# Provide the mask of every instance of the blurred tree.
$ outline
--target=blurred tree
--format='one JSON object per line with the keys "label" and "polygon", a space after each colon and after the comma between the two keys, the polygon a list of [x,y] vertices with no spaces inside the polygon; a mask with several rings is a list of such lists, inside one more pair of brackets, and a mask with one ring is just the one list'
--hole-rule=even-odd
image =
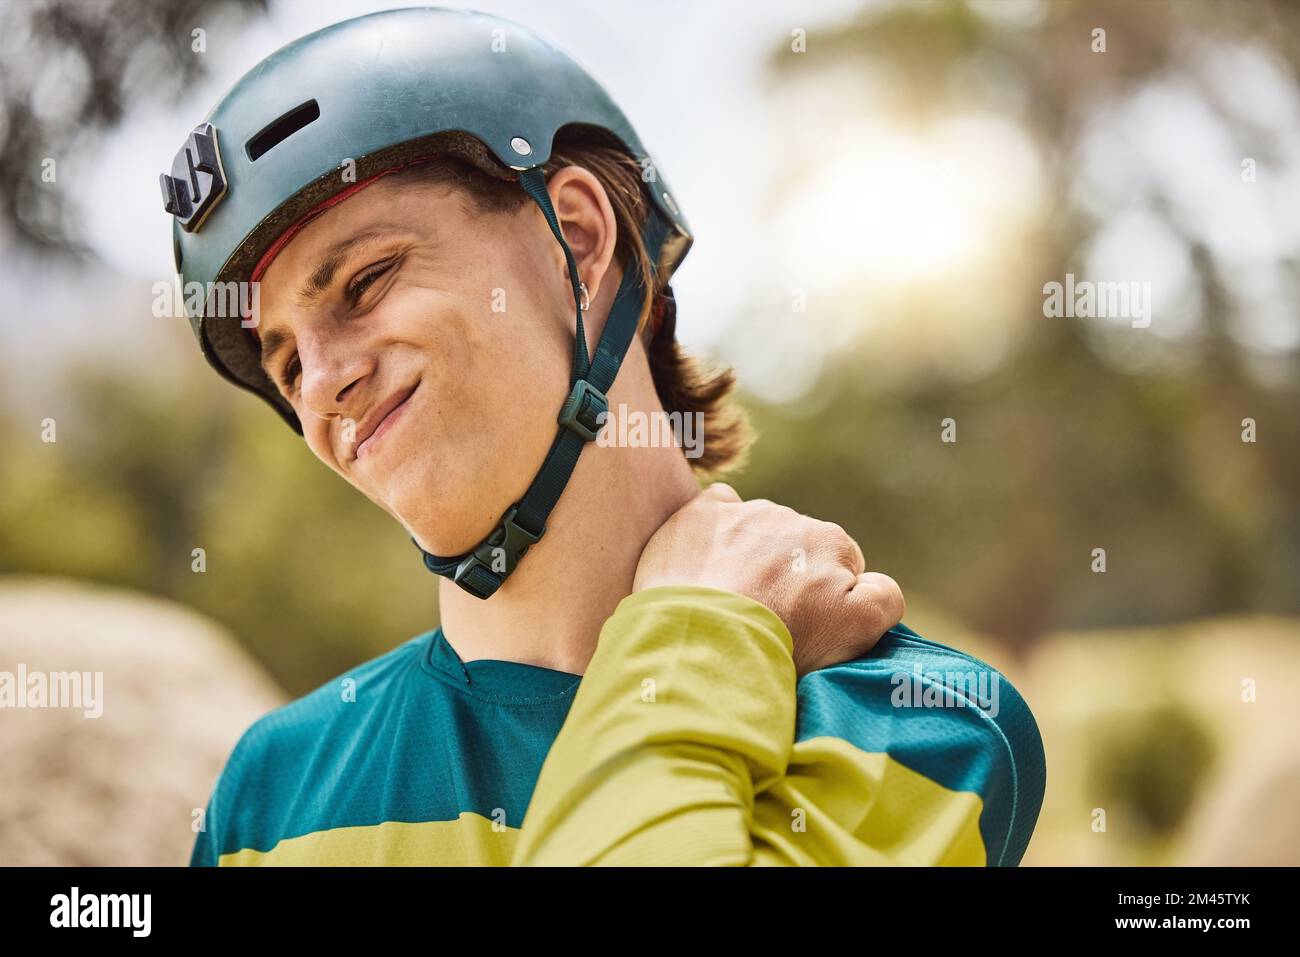
{"label": "blurred tree", "polygon": [[[998,366],[974,378],[936,364],[889,377],[890,341],[876,325],[826,362],[812,401],[756,408],[760,441],[740,488],[840,522],[862,540],[870,562],[897,577],[914,596],[925,596],[1020,649],[1053,628],[1164,621],[1243,609],[1300,610],[1300,356],[1294,349],[1263,354],[1244,345],[1237,330],[1251,315],[1226,283],[1241,267],[1204,237],[1206,215],[1190,220],[1170,176],[1130,167],[1111,217],[1139,207],[1160,218],[1187,251],[1203,321],[1181,339],[1138,338],[1132,329],[1090,320],[1045,320],[1041,286],[1080,269],[1082,256],[1108,223],[1079,188],[1083,145],[1096,124],[1154,85],[1180,83],[1195,91],[1229,138],[1228,156],[1254,156],[1279,181],[1287,171],[1269,166],[1281,148],[1241,102],[1214,96],[1203,74],[1207,48],[1262,49],[1288,66],[1289,102],[1295,102],[1300,64],[1300,8],[1291,3],[1127,2],[1000,4],[971,1],[872,4],[849,22],[815,34],[805,57],[774,50],[771,67],[780,84],[802,83],[800,97],[824,76],[832,91],[853,88],[843,70],[858,70],[898,126],[913,129],[969,112],[1006,116],[1027,133],[1040,161],[1049,206],[1017,245],[1026,252],[999,274],[935,281],[906,296],[893,342],[923,334],[907,327],[935,310],[963,312],[965,301],[994,293],[1009,316],[1012,346]],[[1295,254],[1276,264],[1279,287],[1294,294]],[[849,283],[827,299],[866,303],[862,286]],[[959,425],[958,442],[940,443],[940,422],[951,416]],[[1108,30],[1105,56],[1094,54],[1088,41],[1098,26]],[[1242,419],[1258,423],[1259,441],[1242,442]],[[1106,573],[1092,569],[1097,548],[1106,549]],[[1298,321],[1293,298],[1285,321]]]}
{"label": "blurred tree", "polygon": [[10,421],[0,411],[0,490],[0,572],[64,575],[129,587],[174,598],[226,624],[292,695],[303,694],[359,662],[437,624],[437,580],[425,570],[415,547],[398,527],[291,438],[280,420],[212,376],[197,377],[178,392],[139,386],[125,390],[110,374],[89,367],[70,375],[55,443],[37,441],[31,423]]}
{"label": "blurred tree", "polygon": [[24,0],[0,4],[0,229],[19,242],[46,251],[83,251],[75,219],[79,198],[73,192],[53,189],[41,178],[47,158],[61,164],[73,158],[92,165],[100,136],[121,122],[128,109],[140,102],[172,98],[206,71],[206,57],[194,50],[194,30],[266,10],[264,0]]}
{"label": "blurred tree", "polygon": [[1162,841],[1176,833],[1213,766],[1215,755],[1214,739],[1188,708],[1174,701],[1162,701],[1136,714],[1099,721],[1096,729],[1088,738],[1088,780],[1094,787],[1091,803],[1110,808],[1110,826],[1126,830],[1128,841]]}

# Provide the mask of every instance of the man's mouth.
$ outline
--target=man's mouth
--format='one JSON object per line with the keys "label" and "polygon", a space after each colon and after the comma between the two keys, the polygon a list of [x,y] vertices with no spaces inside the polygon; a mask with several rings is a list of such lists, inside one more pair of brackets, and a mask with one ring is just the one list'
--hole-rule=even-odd
{"label": "man's mouth", "polygon": [[408,388],[396,392],[373,410],[360,425],[357,432],[357,444],[354,459],[360,459],[372,453],[386,433],[390,431],[405,411],[410,399],[420,385],[420,379]]}

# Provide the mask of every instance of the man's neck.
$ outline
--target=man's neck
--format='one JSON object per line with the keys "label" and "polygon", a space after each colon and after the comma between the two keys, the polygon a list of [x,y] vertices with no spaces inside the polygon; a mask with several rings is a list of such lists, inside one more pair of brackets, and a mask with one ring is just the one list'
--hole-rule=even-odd
{"label": "man's neck", "polygon": [[[440,581],[440,610],[444,635],[463,661],[494,659],[520,662],[581,675],[594,653],[601,627],[623,598],[630,594],[640,554],[650,537],[679,508],[700,491],[681,448],[600,446],[593,442],[585,446],[570,481],[548,521],[545,536],[533,546],[498,592],[487,600],[475,598],[447,579]],[[647,368],[630,357],[609,396],[611,408],[659,409]]]}

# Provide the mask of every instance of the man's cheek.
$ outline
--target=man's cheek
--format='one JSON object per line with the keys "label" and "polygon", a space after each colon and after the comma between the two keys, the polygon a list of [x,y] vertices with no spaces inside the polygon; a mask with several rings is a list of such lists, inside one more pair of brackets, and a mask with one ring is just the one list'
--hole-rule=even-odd
{"label": "man's cheek", "polygon": [[340,471],[340,464],[337,460],[330,440],[328,426],[314,425],[309,425],[304,421],[306,439],[308,447],[315,457],[336,471]]}

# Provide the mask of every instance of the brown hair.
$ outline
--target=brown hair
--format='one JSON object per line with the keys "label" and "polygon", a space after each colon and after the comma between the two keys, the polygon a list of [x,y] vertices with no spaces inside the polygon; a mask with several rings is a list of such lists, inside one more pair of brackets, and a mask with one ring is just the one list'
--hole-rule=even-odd
{"label": "brown hair", "polygon": [[[708,365],[682,350],[671,329],[661,326],[653,336],[650,320],[653,303],[664,287],[663,274],[652,275],[651,262],[641,234],[652,203],[643,185],[641,165],[609,133],[594,127],[572,125],[558,131],[550,159],[542,168],[547,176],[571,164],[589,169],[606,189],[617,223],[615,258],[623,269],[632,268],[639,270],[643,286],[654,286],[636,326],[645,346],[656,391],[665,411],[686,416],[702,413],[703,437],[701,456],[689,460],[695,472],[708,475],[739,468],[744,465],[753,436],[746,413],[735,398],[736,377],[730,367]],[[530,199],[516,183],[495,177],[460,159],[449,156],[412,168],[408,175],[420,182],[454,183],[465,188],[480,213],[512,213]]]}

